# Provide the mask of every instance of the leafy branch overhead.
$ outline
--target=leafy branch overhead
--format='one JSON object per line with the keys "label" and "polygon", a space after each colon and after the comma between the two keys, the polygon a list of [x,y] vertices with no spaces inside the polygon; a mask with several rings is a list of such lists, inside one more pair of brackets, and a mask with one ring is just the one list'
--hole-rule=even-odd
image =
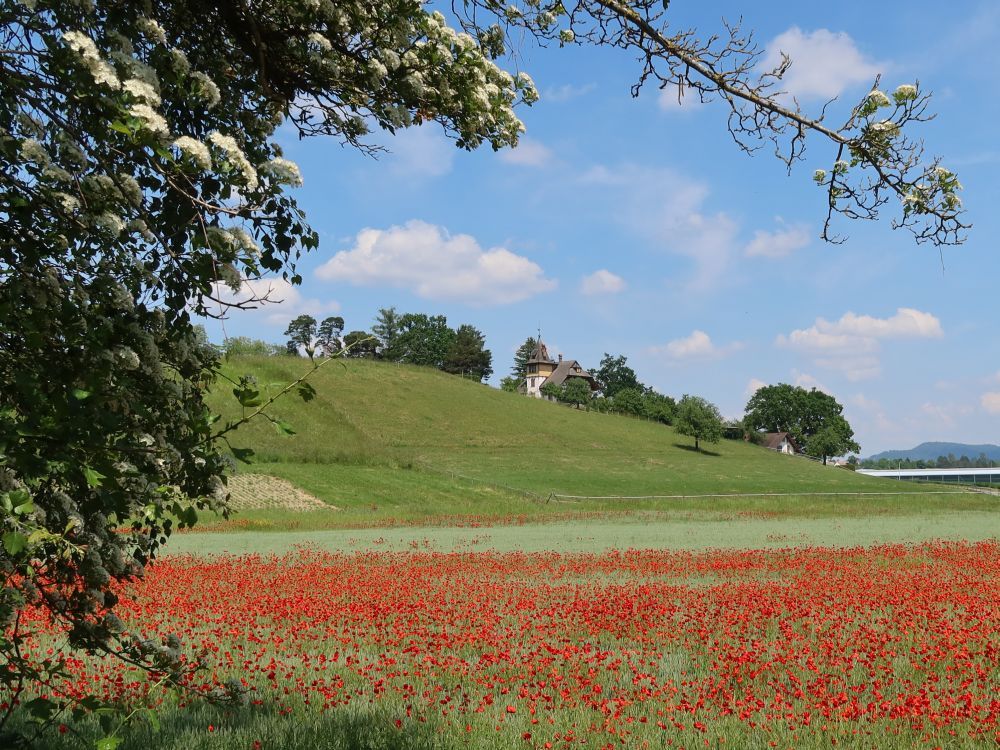
{"label": "leafy branch overhead", "polygon": [[534,37],[543,44],[608,46],[634,53],[642,65],[631,91],[635,97],[645,85],[676,91],[678,97],[695,96],[703,103],[718,102],[728,113],[726,126],[737,147],[750,154],[768,145],[788,169],[805,160],[807,140],[816,139],[830,148],[813,177],[826,190],[827,208],[822,235],[826,241],[843,242],[834,229],[834,218],[877,220],[885,210],[894,215],[892,227],[909,229],[917,241],[939,245],[961,244],[970,225],[964,222],[959,180],[937,157],[926,157],[924,142],[913,132],[935,116],[929,111],[930,95],[915,82],[905,82],[883,91],[877,78],[871,91],[844,114],[839,124],[831,122],[838,107],[833,99],[811,114],[783,89],[784,78],[796,62],[783,53],[779,65],[767,70],[761,67],[764,51],[740,24],[724,23],[721,32],[701,36],[697,31],[673,28],[669,21],[669,3],[662,0],[583,0],[567,6],[561,0],[517,6],[489,0],[474,0],[456,8],[467,31],[475,35],[485,48],[496,49],[516,30]]}

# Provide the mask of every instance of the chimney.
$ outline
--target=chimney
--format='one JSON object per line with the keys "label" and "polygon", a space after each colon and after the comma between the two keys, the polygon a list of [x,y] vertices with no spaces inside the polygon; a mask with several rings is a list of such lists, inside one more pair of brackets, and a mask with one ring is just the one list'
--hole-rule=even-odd
{"label": "chimney", "polygon": [[561,363],[563,359],[563,355],[560,353],[558,356],[559,363],[560,361]]}

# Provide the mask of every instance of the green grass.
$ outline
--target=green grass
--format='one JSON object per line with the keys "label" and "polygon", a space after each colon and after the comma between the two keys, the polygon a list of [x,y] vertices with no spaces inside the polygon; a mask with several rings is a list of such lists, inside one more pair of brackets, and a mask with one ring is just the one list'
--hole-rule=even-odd
{"label": "green grass", "polygon": [[638,513],[625,517],[574,518],[569,520],[494,526],[460,526],[327,529],[307,523],[295,528],[296,533],[268,532],[252,526],[247,530],[224,533],[187,533],[174,535],[166,549],[169,555],[244,554],[284,554],[302,545],[332,551],[392,550],[477,551],[487,550],[532,552],[539,551],[579,552],[624,549],[786,548],[796,546],[848,547],[938,539],[977,541],[1000,537],[1000,514],[989,512],[946,512],[930,515],[885,515],[870,517],[817,518],[759,518],[750,513],[740,515],[719,513],[678,511],[672,514]]}
{"label": "green grass", "polygon": [[[930,495],[936,488],[862,476],[801,458],[784,456],[738,441],[724,441],[696,453],[691,440],[662,425],[625,417],[585,412],[504,392],[430,369],[367,361],[332,362],[310,378],[319,395],[307,405],[291,395],[274,406],[274,415],[291,423],[298,433],[290,437],[280,435],[264,420],[240,430],[234,443],[255,448],[258,463],[251,469],[282,477],[343,510],[329,525],[371,525],[389,517],[413,523],[444,515],[553,515],[553,506],[540,507],[537,500],[552,493],[584,496],[767,493],[800,493],[799,498],[712,499],[710,509],[725,512],[754,507],[766,513],[820,516],[996,509],[998,500],[984,495]],[[282,357],[235,360],[227,366],[231,374],[250,372],[272,390],[294,379],[308,367],[302,359]],[[558,506],[559,513],[661,509],[702,510],[706,500],[590,500]],[[229,418],[240,412],[221,386],[211,401]],[[908,493],[904,496],[836,498],[807,496],[811,493],[874,493]]]}

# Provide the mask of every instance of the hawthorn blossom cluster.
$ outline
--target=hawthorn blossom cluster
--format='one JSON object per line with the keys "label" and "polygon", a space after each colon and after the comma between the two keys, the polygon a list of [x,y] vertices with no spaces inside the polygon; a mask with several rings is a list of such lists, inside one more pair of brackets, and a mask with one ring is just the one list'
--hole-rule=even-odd
{"label": "hawthorn blossom cluster", "polygon": [[850,159],[837,158],[831,173],[824,169],[816,169],[812,179],[819,185],[827,188],[833,204],[846,198],[857,201],[862,210],[870,213],[885,200],[878,197],[868,200],[861,198],[866,190],[847,182],[852,168],[878,164],[888,176],[881,178],[886,184],[879,187],[894,190],[902,203],[904,224],[912,217],[928,214],[954,216],[962,209],[962,202],[958,194],[962,187],[955,174],[935,161],[929,166],[918,168],[916,161],[922,151],[918,145],[904,137],[903,128],[911,119],[923,116],[919,111],[921,95],[916,84],[901,84],[890,94],[876,87],[866,95],[854,112],[859,123],[860,137],[849,145]]}

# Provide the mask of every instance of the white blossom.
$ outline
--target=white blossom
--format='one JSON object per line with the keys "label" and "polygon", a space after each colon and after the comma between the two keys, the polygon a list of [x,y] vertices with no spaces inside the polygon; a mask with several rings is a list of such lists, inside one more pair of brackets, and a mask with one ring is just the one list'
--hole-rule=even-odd
{"label": "white blossom", "polygon": [[41,178],[49,182],[64,183],[72,181],[73,177],[69,172],[53,164],[48,164],[42,171]]}
{"label": "white blossom", "polygon": [[170,64],[175,73],[182,75],[187,75],[190,70],[190,64],[186,55],[182,50],[176,48],[172,48],[169,53],[170,57]]}
{"label": "white blossom", "polygon": [[817,169],[814,173],[813,178],[817,183],[822,184],[826,178],[827,174],[826,170],[821,169]]}
{"label": "white blossom", "polygon": [[891,106],[891,102],[888,96],[882,91],[874,88],[867,96],[868,100],[877,107]]}
{"label": "white blossom", "polygon": [[20,148],[21,157],[26,161],[35,163],[43,166],[49,163],[50,156],[43,145],[37,140],[33,138],[29,138],[22,141]]}
{"label": "white blossom", "polygon": [[566,29],[560,31],[559,37],[561,42],[566,43],[572,43],[575,39],[575,34],[571,29]]}
{"label": "white blossom", "polygon": [[145,36],[152,41],[162,44],[166,43],[166,33],[162,26],[156,20],[143,16],[138,21],[138,27]]}
{"label": "white blossom", "polygon": [[207,244],[214,249],[230,250],[235,246],[236,240],[228,231],[217,226],[208,226],[205,230]]}
{"label": "white blossom", "polygon": [[194,91],[205,104],[208,109],[211,109],[219,103],[221,99],[221,94],[219,88],[210,77],[203,73],[197,71],[192,73],[190,77],[194,82]]}
{"label": "white blossom", "polygon": [[129,109],[129,114],[142,122],[142,129],[146,130],[156,135],[163,137],[169,137],[170,133],[168,124],[162,116],[146,103],[133,104]]}
{"label": "white blossom", "polygon": [[895,137],[899,132],[899,126],[894,122],[890,120],[884,120],[874,123],[870,127],[870,131],[878,137],[889,138]]}
{"label": "white blossom", "polygon": [[93,225],[97,228],[106,232],[116,237],[125,229],[125,222],[118,216],[111,212],[104,212],[92,218]]}
{"label": "white blossom", "polygon": [[125,173],[119,173],[117,176],[117,189],[130,204],[134,206],[139,206],[142,202],[142,192],[140,186],[133,176]]}
{"label": "white blossom", "polygon": [[159,94],[150,84],[145,81],[137,79],[128,79],[122,86],[125,91],[140,100],[155,106],[159,105],[161,101]]}
{"label": "white blossom", "polygon": [[302,186],[303,182],[300,170],[298,166],[295,162],[282,158],[275,158],[263,165],[262,170],[272,175],[278,183],[282,183],[297,187]]}
{"label": "white blossom", "polygon": [[183,155],[191,159],[191,161],[201,169],[206,171],[212,169],[212,159],[208,148],[205,144],[194,138],[189,136],[181,136],[173,141],[172,145],[178,149]]}
{"label": "white blossom", "polygon": [[130,232],[139,234],[148,242],[153,243],[156,239],[155,235],[148,229],[148,226],[144,220],[140,219],[134,219],[128,223],[127,228]]}
{"label": "white blossom", "polygon": [[214,145],[225,153],[229,162],[241,172],[248,187],[252,190],[256,189],[258,185],[258,179],[257,172],[247,159],[234,139],[217,131],[212,131],[207,138]]}
{"label": "white blossom", "polygon": [[843,174],[847,172],[850,166],[849,162],[842,160],[837,160],[834,164],[833,169],[836,174]]}
{"label": "white blossom", "polygon": [[261,252],[260,248],[248,232],[239,227],[232,227],[227,230],[232,236],[237,245],[245,250],[254,257],[259,257]]}
{"label": "white blossom", "polygon": [[893,95],[897,104],[901,104],[907,101],[911,101],[917,97],[918,91],[916,86],[911,84],[904,84],[897,87]]}
{"label": "white blossom", "polygon": [[91,74],[96,83],[105,85],[114,89],[120,88],[120,82],[114,70],[100,55],[93,40],[84,33],[77,31],[70,31],[63,34],[62,38],[65,44],[78,55]]}
{"label": "white blossom", "polygon": [[80,207],[80,201],[74,196],[62,192],[58,192],[53,195],[59,202],[63,210],[68,213],[75,213]]}
{"label": "white blossom", "polygon": [[129,371],[137,369],[140,365],[140,361],[138,355],[131,348],[124,346],[114,348],[114,357],[117,364],[125,370]]}
{"label": "white blossom", "polygon": [[317,32],[312,32],[308,38],[308,43],[314,48],[324,53],[332,52],[332,46],[329,40],[321,34]]}

